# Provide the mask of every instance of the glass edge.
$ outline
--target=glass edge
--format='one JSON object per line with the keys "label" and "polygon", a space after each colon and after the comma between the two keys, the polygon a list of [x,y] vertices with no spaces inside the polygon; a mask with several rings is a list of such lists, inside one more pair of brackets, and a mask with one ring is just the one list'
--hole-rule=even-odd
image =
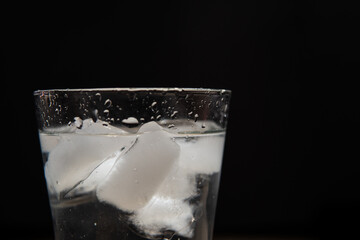
{"label": "glass edge", "polygon": [[107,92],[115,91],[128,92],[152,91],[156,92],[183,92],[204,93],[212,93],[227,94],[231,94],[232,91],[228,89],[203,88],[183,88],[171,87],[167,88],[157,87],[135,87],[131,88],[79,88],[69,89],[71,88],[65,89],[51,89],[37,90],[33,91],[33,96],[37,96],[51,92],[94,92],[98,91]]}

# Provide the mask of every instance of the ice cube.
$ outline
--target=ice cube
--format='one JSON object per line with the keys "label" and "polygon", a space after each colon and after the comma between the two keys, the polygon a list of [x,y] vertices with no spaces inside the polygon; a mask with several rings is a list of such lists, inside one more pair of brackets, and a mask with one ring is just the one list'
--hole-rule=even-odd
{"label": "ice cube", "polygon": [[154,121],[151,121],[147,123],[143,125],[142,125],[138,131],[138,133],[141,133],[150,132],[163,130],[163,129],[159,124]]}
{"label": "ice cube", "polygon": [[161,184],[172,169],[178,158],[180,148],[172,139],[170,134],[157,127],[152,123],[144,124],[141,131],[147,128],[155,131],[144,132],[140,134],[131,148],[123,155],[118,159],[108,175],[102,183],[97,187],[97,195],[99,200],[113,205],[122,210],[131,212],[144,206],[148,203]]}
{"label": "ice cube", "polygon": [[[133,140],[135,139],[135,136],[125,135],[120,136],[116,135],[76,134],[62,134],[59,138],[59,143],[52,150],[49,154],[48,160],[45,165],[45,175],[50,192],[59,194],[60,192],[71,189],[80,182],[86,179],[94,169],[102,163],[106,159],[117,151],[128,148]],[[100,130],[100,126],[96,126],[96,133],[109,131],[109,129],[104,130]]]}
{"label": "ice cube", "polygon": [[162,233],[161,231],[165,229],[174,231],[178,235],[189,238],[193,236],[193,232],[192,223],[194,219],[193,216],[193,209],[191,205],[183,200],[171,198],[154,196],[144,207],[136,211],[135,214],[130,217],[130,220],[140,229],[145,233],[152,236],[161,235]]}
{"label": "ice cube", "polygon": [[170,171],[168,175],[158,189],[155,197],[160,197],[177,199],[182,200],[188,199],[197,194],[196,189],[196,183],[195,174],[189,174],[186,169],[182,168],[178,162],[177,162],[175,167]]}
{"label": "ice cube", "polygon": [[75,195],[78,195],[82,193],[90,192],[96,189],[97,184],[101,182],[107,175],[110,171],[113,166],[122,153],[124,149],[122,149],[117,151],[112,154],[96,167],[85,180],[81,181],[76,187],[67,193],[66,192],[66,197],[71,197]]}
{"label": "ice cube", "polygon": [[206,134],[206,136],[200,137],[191,137],[191,134],[188,138],[178,139],[176,141],[179,145],[181,149],[180,153],[179,162],[180,166],[190,173],[199,174],[210,174],[221,171],[222,158],[224,145],[224,135],[218,135]]}
{"label": "ice cube", "polygon": [[42,152],[46,153],[50,153],[49,152],[56,147],[60,140],[60,137],[57,135],[52,135],[41,133],[39,133],[39,136],[41,147]]}

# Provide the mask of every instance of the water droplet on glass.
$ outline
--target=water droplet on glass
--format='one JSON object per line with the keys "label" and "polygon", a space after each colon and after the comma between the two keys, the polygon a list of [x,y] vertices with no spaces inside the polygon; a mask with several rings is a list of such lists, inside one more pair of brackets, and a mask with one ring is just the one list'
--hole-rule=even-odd
{"label": "water droplet on glass", "polygon": [[206,126],[204,122],[201,126],[203,128],[207,127]]}
{"label": "water droplet on glass", "polygon": [[92,116],[91,116],[93,121],[96,122],[98,118],[98,109],[94,109],[92,112]]}
{"label": "water droplet on glass", "polygon": [[168,128],[172,128],[176,126],[174,124],[170,124],[169,123]]}
{"label": "water droplet on glass", "polygon": [[228,104],[225,104],[224,108],[224,112],[227,112],[228,108]]}
{"label": "water droplet on glass", "polygon": [[112,101],[110,99],[106,99],[104,103],[105,107],[108,108],[112,106]]}
{"label": "water droplet on glass", "polygon": [[103,112],[105,117],[109,116],[110,111],[107,109],[106,108]]}
{"label": "water droplet on glass", "polygon": [[176,118],[175,117],[178,112],[179,111],[173,111],[173,112],[170,117],[172,118]]}
{"label": "water droplet on glass", "polygon": [[151,105],[151,107],[154,107],[157,103],[155,100]]}
{"label": "water droplet on glass", "polygon": [[101,102],[101,94],[100,93],[96,93],[95,95],[99,102],[100,100]]}
{"label": "water droplet on glass", "polygon": [[198,119],[199,115],[197,114],[196,115],[195,113],[194,118],[195,123]]}
{"label": "water droplet on glass", "polygon": [[136,118],[132,117],[128,117],[130,118],[124,119],[123,118],[122,123],[129,124],[138,124],[139,122]]}
{"label": "water droplet on glass", "polygon": [[95,221],[94,226],[97,226],[97,223]]}
{"label": "water droplet on glass", "polygon": [[159,120],[161,117],[161,115],[158,115],[156,118],[156,120]]}
{"label": "water droplet on glass", "polygon": [[83,122],[81,118],[77,117],[75,117],[74,120],[75,120],[74,124],[76,128],[81,129],[81,128],[83,124]]}

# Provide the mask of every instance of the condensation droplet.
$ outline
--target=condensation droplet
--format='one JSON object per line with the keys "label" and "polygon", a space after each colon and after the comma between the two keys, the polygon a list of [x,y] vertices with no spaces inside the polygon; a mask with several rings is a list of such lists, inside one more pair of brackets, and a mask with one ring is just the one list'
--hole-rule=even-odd
{"label": "condensation droplet", "polygon": [[201,126],[202,128],[206,128],[206,126],[204,122]]}
{"label": "condensation droplet", "polygon": [[76,128],[81,129],[81,128],[83,124],[83,122],[81,118],[77,117],[75,117],[74,120],[75,120],[74,124]]}
{"label": "condensation droplet", "polygon": [[168,128],[172,128],[176,126],[174,124],[170,124],[169,123]]}
{"label": "condensation droplet", "polygon": [[222,111],[227,112],[228,108],[228,104],[225,104],[224,109],[224,110]]}
{"label": "condensation droplet", "polygon": [[151,107],[154,107],[157,103],[155,100],[151,105]]}
{"label": "condensation droplet", "polygon": [[170,117],[172,118],[176,118],[175,117],[178,112],[179,111],[173,111],[173,112]]}
{"label": "condensation droplet", "polygon": [[123,118],[122,123],[129,124],[138,124],[139,122],[136,118],[132,117],[128,117],[130,118],[124,119]]}
{"label": "condensation droplet", "polygon": [[105,107],[108,108],[112,106],[112,101],[110,99],[106,99],[104,103]]}
{"label": "condensation droplet", "polygon": [[197,114],[196,115],[195,113],[194,118],[195,123],[198,119],[199,115]]}
{"label": "condensation droplet", "polygon": [[92,118],[94,122],[96,122],[99,116],[98,115],[98,109],[95,109],[91,112],[93,113],[93,117]]}
{"label": "condensation droplet", "polygon": [[106,108],[103,112],[105,117],[109,116],[110,111],[107,109]]}
{"label": "condensation droplet", "polygon": [[97,97],[98,101],[101,101],[101,97],[102,98],[100,93],[96,93],[95,96]]}

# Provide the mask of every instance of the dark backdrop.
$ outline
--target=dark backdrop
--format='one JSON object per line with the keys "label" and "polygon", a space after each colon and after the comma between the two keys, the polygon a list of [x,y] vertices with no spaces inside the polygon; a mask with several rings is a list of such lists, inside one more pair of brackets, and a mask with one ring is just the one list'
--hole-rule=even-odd
{"label": "dark backdrop", "polygon": [[357,35],[359,13],[355,5],[345,1],[200,1],[192,0],[154,1],[121,1],[114,3],[65,2],[59,1],[36,3],[2,3],[1,46],[2,50],[1,115],[2,136],[1,197],[1,225],[6,231],[29,238],[37,236],[51,236],[51,220],[43,173],[35,119],[32,92],[37,89],[58,88],[111,87],[198,87],[231,89],[233,92],[215,229],[216,233],[312,235],[317,237],[346,236],[355,232],[359,225],[359,104],[359,89],[355,86],[359,78],[359,39]]}

